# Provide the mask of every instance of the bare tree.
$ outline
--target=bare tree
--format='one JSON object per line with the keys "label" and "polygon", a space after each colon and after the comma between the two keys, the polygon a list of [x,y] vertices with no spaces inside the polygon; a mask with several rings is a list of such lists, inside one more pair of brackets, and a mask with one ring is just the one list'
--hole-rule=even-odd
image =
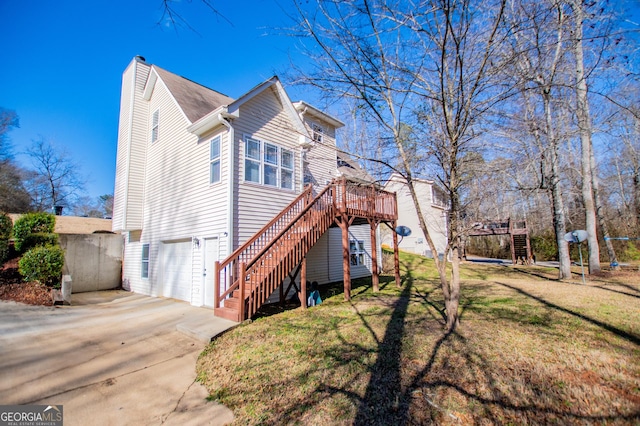
{"label": "bare tree", "polygon": [[0,211],[20,213],[28,211],[30,207],[30,199],[24,187],[23,182],[24,172],[16,163],[13,158],[11,142],[8,133],[14,128],[19,127],[19,120],[16,111],[0,108]]}
{"label": "bare tree", "polygon": [[581,162],[582,166],[582,196],[585,210],[586,228],[588,235],[589,259],[589,274],[600,272],[599,246],[596,228],[597,224],[594,197],[594,181],[595,177],[593,173],[594,163],[592,151],[592,128],[589,107],[587,80],[585,72],[583,44],[583,29],[585,18],[585,13],[582,0],[571,0],[569,3],[573,12],[574,24],[573,50],[575,62],[575,74],[576,112],[582,150]]}
{"label": "bare tree", "polygon": [[30,157],[33,169],[27,179],[27,187],[32,199],[32,204],[36,210],[44,211],[49,210],[56,206],[64,206],[71,207],[84,189],[84,181],[79,168],[64,149],[58,149],[46,139],[42,137],[34,141],[26,153]]}
{"label": "bare tree", "polygon": [[445,300],[446,329],[450,331],[457,327],[460,290],[460,238],[465,234],[460,215],[463,209],[462,190],[470,177],[470,165],[477,159],[472,154],[480,149],[477,139],[479,122],[483,115],[502,99],[509,89],[496,83],[497,69],[502,66],[499,45],[502,41],[501,25],[506,0],[473,2],[466,0],[424,0],[416,2],[391,2],[366,0],[332,1],[315,2],[312,9],[296,4],[303,35],[314,42],[315,70],[305,70],[301,82],[320,88],[327,97],[351,99],[370,124],[376,126],[381,136],[378,140],[382,157],[374,160],[401,174],[405,179],[418,215],[420,226],[433,253],[437,252],[423,216],[420,202],[413,184],[415,178],[430,170],[436,173],[440,183],[448,192],[451,204],[448,235],[452,264],[451,277],[446,274],[446,262],[434,257]]}
{"label": "bare tree", "polygon": [[[518,189],[525,191],[544,191],[549,195],[553,213],[553,225],[558,252],[560,279],[571,278],[571,265],[568,244],[563,238],[566,232],[566,219],[561,178],[561,166],[559,152],[563,136],[558,127],[562,121],[556,112],[556,108],[561,106],[566,94],[561,91],[566,82],[564,78],[567,64],[565,53],[565,44],[568,40],[565,8],[561,2],[551,0],[532,3],[514,1],[510,3],[509,19],[514,27],[526,23],[520,31],[514,33],[510,43],[515,58],[514,65],[507,70],[517,77],[520,91],[516,101],[520,107],[513,110],[512,118],[508,123],[518,122],[525,127],[524,147],[520,144],[523,153],[528,154],[528,158],[521,159],[521,155],[516,156],[516,165],[515,180],[518,184]],[[522,174],[528,168],[536,178],[533,182],[522,182]]]}

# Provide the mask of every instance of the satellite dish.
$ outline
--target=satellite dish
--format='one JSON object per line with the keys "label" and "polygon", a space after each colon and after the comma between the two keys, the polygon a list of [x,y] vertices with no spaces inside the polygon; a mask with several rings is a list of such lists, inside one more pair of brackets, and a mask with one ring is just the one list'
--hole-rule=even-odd
{"label": "satellite dish", "polygon": [[404,237],[411,235],[411,231],[412,232],[410,228],[406,226],[397,226],[395,230],[396,233],[401,236]]}
{"label": "satellite dish", "polygon": [[588,238],[588,233],[584,230],[577,230],[568,233],[563,236],[564,240],[570,243],[580,243],[584,241]]}

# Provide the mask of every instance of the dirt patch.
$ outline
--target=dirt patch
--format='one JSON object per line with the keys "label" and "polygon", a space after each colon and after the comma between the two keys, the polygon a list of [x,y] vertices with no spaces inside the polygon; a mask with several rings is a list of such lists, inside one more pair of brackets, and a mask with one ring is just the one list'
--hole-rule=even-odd
{"label": "dirt patch", "polygon": [[0,300],[9,300],[32,305],[37,305],[50,306],[53,304],[50,292],[50,288],[43,285],[37,282],[24,282],[18,271],[18,258],[13,258],[5,263],[0,270]]}

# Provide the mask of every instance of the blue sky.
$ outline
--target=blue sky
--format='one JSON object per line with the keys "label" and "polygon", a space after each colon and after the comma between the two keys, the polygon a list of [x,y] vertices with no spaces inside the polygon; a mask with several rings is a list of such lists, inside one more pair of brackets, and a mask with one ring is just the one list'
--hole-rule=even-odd
{"label": "blue sky", "polygon": [[[174,6],[198,33],[183,27],[176,30],[162,22],[161,0],[0,0],[0,39],[4,40],[3,63],[0,67],[0,106],[18,112],[21,126],[10,133],[17,161],[26,166],[28,159],[20,154],[40,135],[50,140],[57,146],[66,148],[88,178],[87,194],[92,197],[113,192],[120,90],[122,72],[135,55],[142,55],[149,62],[236,98],[270,76],[285,72],[293,57],[297,62],[305,59],[296,52],[295,39],[280,35],[276,28],[291,25],[286,14],[275,0],[231,1],[212,1],[228,21],[217,16],[199,0],[184,0]],[[287,87],[291,98],[313,101],[311,94]]]}

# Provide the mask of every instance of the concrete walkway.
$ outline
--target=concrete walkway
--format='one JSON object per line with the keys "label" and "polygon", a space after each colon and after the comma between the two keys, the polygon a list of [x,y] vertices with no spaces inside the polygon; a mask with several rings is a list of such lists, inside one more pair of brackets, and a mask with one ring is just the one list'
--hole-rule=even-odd
{"label": "concrete walkway", "polygon": [[212,337],[236,325],[232,322],[214,317],[211,310],[193,307],[186,303],[169,299],[153,298],[122,291],[73,294],[72,306],[54,307],[29,306],[10,302],[0,302],[0,404],[63,404],[64,425],[221,425],[233,421],[233,414],[226,407],[206,400],[208,394],[205,388],[196,382],[195,363],[200,352]]}

